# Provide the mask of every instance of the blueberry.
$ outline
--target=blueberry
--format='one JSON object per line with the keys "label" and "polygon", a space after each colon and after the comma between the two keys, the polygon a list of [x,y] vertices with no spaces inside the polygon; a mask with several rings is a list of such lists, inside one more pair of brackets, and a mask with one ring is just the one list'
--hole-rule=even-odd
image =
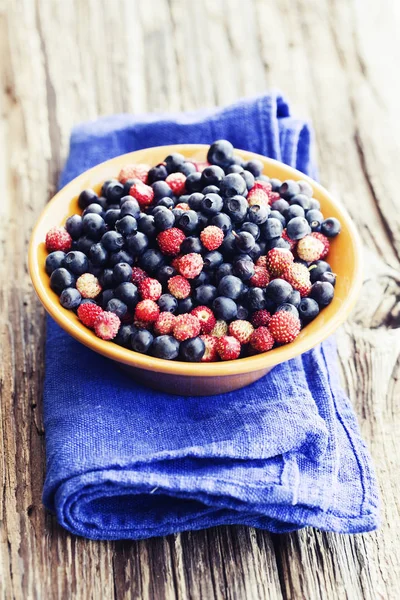
{"label": "blueberry", "polygon": [[199,222],[198,223],[198,230],[200,231],[204,229],[208,224],[208,216],[201,212],[199,212],[198,215]]}
{"label": "blueberry", "polygon": [[172,211],[175,217],[175,221],[178,222],[180,218],[185,211],[183,209],[179,208],[173,208]]}
{"label": "blueberry", "polygon": [[301,206],[304,210],[305,211],[309,210],[310,206],[310,198],[307,196],[303,194],[297,194],[297,195],[290,199],[290,204],[291,206],[296,205]]}
{"label": "blueberry", "polygon": [[275,192],[279,192],[280,188],[282,184],[281,180],[280,180],[276,178],[271,178],[269,181],[272,187],[272,191]]}
{"label": "blueberry", "polygon": [[77,289],[72,287],[67,287],[61,292],[60,297],[60,302],[63,307],[67,309],[75,309],[80,305],[81,301],[81,295]]}
{"label": "blueberry", "polygon": [[253,175],[250,171],[246,170],[243,170],[240,174],[241,176],[244,180],[246,184],[247,190],[249,190],[253,188],[255,181],[255,179]]}
{"label": "blueberry", "polygon": [[126,347],[131,347],[131,342],[130,344],[132,334],[139,330],[133,325],[131,324],[122,324],[120,327],[116,337],[112,340],[119,345]]}
{"label": "blueberry", "polygon": [[289,200],[293,197],[300,193],[300,188],[297,182],[296,182],[292,180],[287,180],[282,183],[282,184],[279,189],[279,193],[284,199]]}
{"label": "blueberry", "polygon": [[191,281],[193,289],[194,288],[196,288],[202,285],[204,285],[212,283],[211,278],[211,273],[209,273],[205,271],[201,271],[199,275],[193,279]]}
{"label": "blueberry", "polygon": [[168,175],[168,172],[166,168],[163,164],[160,164],[156,166],[151,168],[148,173],[147,181],[148,185],[152,185],[155,181],[165,180]]}
{"label": "blueberry", "polygon": [[124,262],[129,264],[132,266],[134,262],[134,260],[130,254],[126,251],[124,250],[120,250],[118,251],[110,254],[109,259],[109,267],[113,267],[118,263]]}
{"label": "blueberry", "polygon": [[155,249],[149,249],[139,256],[139,266],[146,271],[151,274],[155,273],[165,262],[165,258],[163,254],[159,250]]}
{"label": "blueberry", "polygon": [[113,288],[115,284],[115,283],[113,275],[113,269],[108,268],[104,268],[102,272],[99,277],[99,281],[103,289]]}
{"label": "blueberry", "polygon": [[225,237],[220,247],[221,252],[226,256],[230,256],[235,252],[236,248],[235,239],[236,239],[233,233],[234,232],[228,232],[225,236]]}
{"label": "blueberry", "polygon": [[110,252],[115,252],[119,250],[123,247],[124,243],[124,239],[122,235],[116,231],[111,230],[104,233],[101,239],[101,243],[106,250]]}
{"label": "blueberry", "polygon": [[108,301],[106,306],[106,310],[115,314],[121,319],[126,315],[128,309],[126,304],[124,302],[117,298],[112,298],[112,299]]}
{"label": "blueberry", "polygon": [[115,223],[120,219],[120,209],[113,208],[112,210],[111,208],[107,210],[105,214],[104,219],[107,225],[111,230],[115,227]]}
{"label": "blueberry", "polygon": [[131,215],[127,215],[120,219],[115,222],[115,230],[123,236],[127,236],[138,230],[137,229],[137,220]]}
{"label": "blueberry", "polygon": [[254,264],[252,260],[242,258],[234,262],[233,269],[234,274],[238,277],[243,281],[249,280],[254,274]]}
{"label": "blueberry", "polygon": [[299,313],[298,309],[292,304],[287,302],[282,304],[277,307],[276,312],[285,311],[285,312],[289,312],[298,318],[299,318]]}
{"label": "blueberry", "polygon": [[105,212],[102,207],[98,204],[96,203],[92,203],[83,211],[82,216],[83,217],[87,214],[97,214],[104,218]]}
{"label": "blueberry", "polygon": [[319,308],[318,303],[313,299],[308,297],[302,299],[298,307],[299,316],[303,322],[307,323],[314,319],[319,313]]}
{"label": "blueberry", "polygon": [[132,215],[135,219],[139,219],[141,214],[140,208],[138,203],[136,199],[129,197],[130,199],[125,202],[121,205],[121,210],[120,215],[121,219],[127,215]]}
{"label": "blueberry", "polygon": [[329,263],[326,262],[322,260],[318,260],[310,264],[309,268],[310,274],[311,283],[314,283],[319,280],[322,274],[328,271],[332,271],[331,267],[330,267]]}
{"label": "blueberry", "polygon": [[181,168],[185,161],[185,157],[182,154],[178,153],[172,153],[165,158],[164,162],[168,173],[171,173],[176,172]]}
{"label": "blueberry", "polygon": [[171,336],[166,335],[162,335],[155,338],[152,345],[152,353],[155,357],[168,360],[172,360],[178,357],[180,344],[176,339]]}
{"label": "blueberry", "polygon": [[285,218],[288,222],[293,219],[297,217],[303,217],[305,216],[305,212],[303,208],[301,206],[297,205],[292,205],[283,213]]}
{"label": "blueberry", "polygon": [[94,275],[95,277],[100,278],[100,277],[102,274],[104,269],[103,266],[94,265],[91,261],[88,261],[88,265],[87,272],[88,272]]}
{"label": "blueberry", "polygon": [[224,233],[225,234],[230,231],[231,231],[232,227],[232,222],[229,216],[222,212],[221,213],[214,215],[210,220],[210,225],[213,225],[219,227]]}
{"label": "blueberry", "polygon": [[[257,242],[253,247],[248,253],[250,257],[253,261],[256,261],[263,253],[263,251],[261,247]],[[263,242],[260,243],[264,244]]]}
{"label": "blueberry", "polygon": [[209,194],[219,194],[220,192],[219,187],[212,185],[211,185],[204,187],[201,191],[201,193],[204,195],[202,196]]}
{"label": "blueberry", "polygon": [[233,299],[233,300],[238,299],[241,295],[243,291],[243,283],[240,278],[230,274],[227,274],[220,279],[218,286],[218,295]]}
{"label": "blueberry", "polygon": [[323,221],[321,225],[321,233],[330,238],[337,236],[340,232],[341,228],[341,225],[339,220],[333,217],[332,217]]}
{"label": "blueberry", "polygon": [[291,304],[297,308],[299,307],[301,300],[301,296],[298,290],[293,290],[290,295],[287,299],[286,302],[290,304]]}
{"label": "blueberry", "polygon": [[267,285],[266,290],[266,296],[277,305],[281,304],[286,303],[291,294],[293,289],[291,285],[283,279],[278,278],[273,280]]}
{"label": "blueberry", "polygon": [[281,223],[283,228],[285,228],[286,224],[286,220],[282,213],[276,210],[271,210],[270,215],[269,213],[269,218],[273,218],[279,220]]}
{"label": "blueberry", "polygon": [[47,275],[51,275],[53,271],[61,267],[62,267],[63,262],[66,255],[63,251],[55,251],[47,255],[45,263],[45,268]]}
{"label": "blueberry", "polygon": [[50,285],[51,289],[59,295],[65,288],[69,288],[75,285],[75,276],[66,269],[62,267],[60,268],[56,268],[52,273],[50,277]]}
{"label": "blueberry", "polygon": [[83,229],[82,222],[82,218],[79,214],[74,214],[67,219],[65,225],[66,229],[70,235],[74,240],[78,239],[82,234]]}
{"label": "blueberry", "polygon": [[261,233],[261,238],[265,240],[270,240],[275,238],[279,238],[282,234],[283,228],[281,221],[272,217],[267,219],[265,223],[261,225],[260,229]]}
{"label": "blueberry", "polygon": [[219,213],[223,208],[223,201],[222,197],[218,194],[206,194],[202,200],[201,209],[205,214],[210,215],[215,215]]}
{"label": "blueberry", "polygon": [[156,229],[154,223],[154,217],[151,215],[146,214],[142,214],[140,218],[137,223],[139,231],[145,234],[150,238],[154,237],[156,234]]}
{"label": "blueberry", "polygon": [[216,141],[210,145],[207,155],[207,159],[210,164],[217,165],[223,168],[228,166],[232,164],[234,160],[234,149],[232,144],[229,141],[221,139]]}
{"label": "blueberry", "polygon": [[188,204],[188,200],[189,200],[191,194],[184,194],[178,197],[174,197],[174,205],[176,205],[182,203]]}
{"label": "blueberry", "polygon": [[[231,263],[222,263],[216,270],[214,275],[216,284],[217,284],[221,281],[223,277],[232,275],[233,273],[233,267]],[[226,294],[220,294],[223,295],[228,295]]]}
{"label": "blueberry", "polygon": [[123,282],[116,287],[114,291],[115,296],[127,305],[128,308],[130,309],[134,308],[139,300],[139,295],[138,290],[136,285],[130,282]]}
{"label": "blueberry", "polygon": [[185,161],[180,167],[177,171],[183,174],[187,177],[191,174],[196,173],[197,171],[196,166],[190,161]]}
{"label": "blueberry", "polygon": [[317,302],[320,307],[324,307],[328,305],[332,301],[334,294],[334,288],[332,284],[327,282],[317,281],[311,286],[311,290],[309,296]]}
{"label": "blueberry", "polygon": [[257,224],[253,222],[248,221],[244,223],[243,223],[241,227],[241,231],[243,232],[244,231],[250,233],[256,241],[259,238],[260,234],[260,229]]}
{"label": "blueberry", "polygon": [[255,224],[260,225],[266,222],[268,218],[270,213],[270,209],[265,206],[254,205],[249,207],[248,212],[248,219]]}
{"label": "blueberry", "polygon": [[183,314],[191,312],[191,309],[192,311],[194,307],[194,303],[193,298],[189,297],[185,299],[179,299],[178,302],[178,307],[176,313],[177,314]]}
{"label": "blueberry", "polygon": [[208,306],[212,303],[216,296],[217,292],[216,288],[212,285],[208,284],[204,284],[199,286],[195,288],[193,292],[193,296],[194,302],[198,305],[204,305]]}
{"label": "blueberry", "polygon": [[96,193],[91,189],[84,189],[80,194],[78,198],[78,204],[81,209],[84,209],[92,203],[94,202],[94,199],[98,197]]}
{"label": "blueberry", "polygon": [[310,198],[311,198],[313,194],[313,190],[310,184],[307,182],[303,180],[299,180],[297,183],[299,187],[300,191],[300,193],[309,197]]}
{"label": "blueberry", "polygon": [[189,234],[195,232],[198,226],[199,219],[196,211],[192,210],[187,210],[189,211],[184,211],[180,217],[178,222],[178,226],[185,234]]}
{"label": "blueberry", "polygon": [[155,275],[155,277],[161,284],[165,286],[170,278],[178,274],[175,268],[171,265],[162,265],[157,271]]}
{"label": "blueberry", "polygon": [[246,295],[247,304],[251,310],[261,310],[266,308],[266,302],[264,290],[258,287],[251,287],[248,291]]}
{"label": "blueberry", "polygon": [[83,252],[79,251],[72,251],[65,255],[63,266],[75,275],[78,276],[88,271],[88,258]]}
{"label": "blueberry", "polygon": [[246,183],[241,175],[236,173],[232,173],[225,176],[220,183],[220,190],[222,195],[226,198],[231,198],[238,195],[243,195],[247,189]]}
{"label": "blueberry", "polygon": [[[129,195],[130,190],[135,183],[135,179],[128,179],[124,184],[124,193],[125,195]],[[122,197],[120,203],[121,206],[123,199],[124,201],[124,197]]]}
{"label": "blueberry", "polygon": [[105,221],[99,214],[90,213],[82,217],[82,227],[83,233],[95,241],[97,241],[101,238],[104,233],[106,229]]}
{"label": "blueberry", "polygon": [[205,253],[203,257],[204,264],[203,268],[207,271],[213,270],[217,268],[222,264],[223,260],[223,256],[219,251],[215,250]]}
{"label": "blueberry", "polygon": [[116,180],[111,180],[107,185],[105,189],[103,185],[102,195],[106,197],[109,203],[118,203],[125,194],[125,190],[123,184]]}
{"label": "blueberry", "polygon": [[180,356],[184,361],[195,362],[199,362],[203,356],[205,352],[205,345],[203,341],[200,337],[196,337],[183,341],[180,346]]}
{"label": "blueberry", "polygon": [[205,249],[202,244],[199,237],[193,236],[189,236],[184,239],[180,247],[181,254],[198,253],[203,253]]}
{"label": "blueberry", "polygon": [[105,310],[107,305],[109,301],[110,300],[115,297],[114,291],[111,289],[105,289],[101,294],[99,298],[99,302],[102,308]]}
{"label": "blueberry", "polygon": [[311,229],[307,220],[303,217],[296,217],[292,219],[287,223],[287,233],[289,237],[293,240],[297,240],[301,239],[310,233],[311,233]]}
{"label": "blueberry", "polygon": [[203,171],[201,175],[201,182],[203,188],[209,185],[214,185],[218,187],[225,175],[224,170],[220,167],[216,165],[209,166],[211,167],[206,167]]}
{"label": "blueberry", "polygon": [[236,239],[235,242],[237,247],[239,251],[244,252],[249,252],[253,248],[255,244],[255,240],[253,236],[249,232],[245,231],[241,231],[235,235]]}
{"label": "blueberry", "polygon": [[178,307],[178,302],[176,298],[170,294],[162,294],[158,301],[157,302],[160,308],[161,313],[162,312],[170,312],[174,314],[176,311]]}
{"label": "blueberry", "polygon": [[186,189],[190,194],[201,191],[203,187],[201,175],[200,171],[189,174],[185,182],[185,187]]}
{"label": "blueberry", "polygon": [[224,171],[225,174],[236,173],[242,174],[244,170],[243,167],[243,165],[240,165],[235,163],[225,168]]}
{"label": "blueberry", "polygon": [[232,164],[238,165],[243,169],[245,162],[245,161],[242,157],[238,155],[234,155],[232,160]]}
{"label": "blueberry", "polygon": [[244,169],[250,171],[253,175],[254,177],[258,177],[262,174],[263,168],[263,164],[260,160],[256,159],[252,159],[250,160],[244,164]]}
{"label": "blueberry", "polygon": [[319,210],[315,209],[309,209],[306,214],[306,218],[310,226],[312,231],[320,231],[322,222],[323,222],[324,218],[322,214]]}
{"label": "blueberry", "polygon": [[217,296],[213,302],[212,307],[215,315],[217,319],[221,319],[225,321],[229,321],[235,319],[237,315],[237,306],[235,302],[230,298],[222,296]]}
{"label": "blueberry", "polygon": [[88,255],[91,247],[93,245],[94,241],[94,240],[86,236],[81,236],[77,242],[76,246],[74,248]]}
{"label": "blueberry", "polygon": [[137,256],[143,254],[149,245],[149,241],[147,236],[143,233],[139,231],[133,233],[126,238],[126,244],[129,251],[132,255]]}
{"label": "blueberry", "polygon": [[313,209],[320,210],[320,203],[317,199],[313,198],[310,198],[310,209]]}
{"label": "blueberry", "polygon": [[245,306],[237,304],[237,319],[242,320],[247,320],[249,315],[249,311]]}
{"label": "blueberry", "polygon": [[169,197],[164,197],[162,198],[156,202],[155,206],[162,206],[168,209],[173,209],[175,205],[175,202],[173,198]]}
{"label": "blueberry", "polygon": [[151,185],[154,193],[154,201],[157,201],[165,197],[173,197],[173,191],[165,181],[157,181]]}
{"label": "blueberry", "polygon": [[130,282],[132,279],[132,267],[127,263],[118,263],[114,266],[113,273],[113,277],[116,284],[126,282]]}
{"label": "blueberry", "polygon": [[140,353],[145,354],[148,352],[152,345],[154,339],[152,334],[147,330],[144,329],[142,330],[137,329],[130,337],[130,345],[133,350]]}
{"label": "blueberry", "polygon": [[195,211],[200,211],[201,209],[202,199],[203,201],[204,195],[200,192],[193,192],[195,193],[191,193],[189,197],[187,202],[190,208],[191,209]]}
{"label": "blueberry", "polygon": [[336,284],[336,274],[329,271],[325,271],[327,272],[322,273],[319,279],[319,281],[323,282],[327,282],[330,283],[334,288]]}
{"label": "blueberry", "polygon": [[171,210],[165,207],[159,207],[157,211],[154,214],[154,224],[157,231],[164,231],[173,227],[175,223],[175,217]]}
{"label": "blueberry", "polygon": [[289,207],[290,206],[289,202],[288,202],[282,198],[272,203],[271,208],[274,211],[278,211],[283,214]]}
{"label": "blueberry", "polygon": [[273,248],[277,248],[290,249],[290,245],[287,241],[280,237],[278,238],[274,238],[270,240],[267,241],[267,251]]}
{"label": "blueberry", "polygon": [[246,198],[240,195],[236,195],[226,201],[225,206],[225,212],[229,215],[231,219],[234,223],[238,223],[243,222],[246,216],[248,208],[248,204]]}

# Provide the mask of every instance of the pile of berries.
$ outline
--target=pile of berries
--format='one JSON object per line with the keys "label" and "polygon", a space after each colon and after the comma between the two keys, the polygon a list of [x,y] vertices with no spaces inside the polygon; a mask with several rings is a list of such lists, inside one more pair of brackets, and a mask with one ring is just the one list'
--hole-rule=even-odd
{"label": "pile of berries", "polygon": [[334,218],[325,218],[309,184],[305,181],[271,179],[262,173],[263,165],[259,160],[245,161],[235,154],[232,143],[219,139],[208,148],[207,163],[196,163],[177,153],[169,155],[159,165],[129,164],[123,168],[116,179],[105,181],[99,195],[91,189],[82,190],[78,202],[81,213],[70,216],[63,227],[53,227],[46,235],[47,257],[45,267],[50,277],[51,288],[58,294],[63,307],[76,311],[78,318],[98,336],[139,352],[165,359],[204,362],[234,359],[271,350],[275,346],[292,342],[300,332],[333,299],[336,277],[327,261],[331,240],[340,232],[340,222]]}

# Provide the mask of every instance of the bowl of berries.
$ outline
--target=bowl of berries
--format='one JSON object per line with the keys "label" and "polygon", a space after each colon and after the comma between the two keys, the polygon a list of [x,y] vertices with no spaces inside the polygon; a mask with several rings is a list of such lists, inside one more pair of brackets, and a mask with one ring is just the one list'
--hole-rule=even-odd
{"label": "bowl of berries", "polygon": [[330,336],[347,317],[357,299],[362,283],[361,244],[355,228],[345,209],[321,185],[285,164],[250,152],[234,149],[230,141],[218,140],[210,145],[181,145],[150,148],[117,157],[88,170],[61,189],[46,206],[32,234],[29,250],[29,268],[34,288],[50,316],[79,342],[116,362],[141,383],[166,392],[188,395],[218,394],[243,387],[262,377],[278,364],[300,355]]}

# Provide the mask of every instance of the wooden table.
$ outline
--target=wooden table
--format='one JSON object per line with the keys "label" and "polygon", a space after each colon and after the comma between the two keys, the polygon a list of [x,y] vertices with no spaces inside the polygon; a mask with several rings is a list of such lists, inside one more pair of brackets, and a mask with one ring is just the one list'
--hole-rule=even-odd
{"label": "wooden table", "polygon": [[[0,411],[0,598],[47,599],[175,599],[342,598],[357,599],[398,598],[400,578],[399,516],[400,342],[400,204],[399,165],[400,119],[398,115],[400,86],[399,3],[393,0],[179,0],[0,0],[0,328],[1,350],[0,375],[2,397]],[[355,406],[364,436],[375,461],[382,497],[383,527],[376,533],[354,536],[332,535],[308,529],[289,535],[275,535],[242,527],[226,527],[138,542],[96,543],[71,536],[61,529],[41,505],[45,458],[41,400],[43,376],[44,313],[32,289],[26,267],[27,244],[33,224],[52,193],[67,154],[70,129],[75,123],[104,114],[127,111],[181,110],[231,102],[241,96],[259,93],[270,87],[284,89],[299,115],[309,115],[314,122],[321,181],[345,203],[363,236],[366,258],[365,284],[358,306],[339,334],[340,361],[346,387]]]}

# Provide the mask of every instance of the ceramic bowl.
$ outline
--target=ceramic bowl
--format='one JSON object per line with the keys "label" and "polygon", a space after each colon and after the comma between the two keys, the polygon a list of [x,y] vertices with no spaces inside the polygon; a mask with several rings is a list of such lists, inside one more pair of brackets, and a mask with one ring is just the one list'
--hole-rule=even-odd
{"label": "ceramic bowl", "polygon": [[304,328],[294,342],[265,353],[229,362],[205,363],[191,363],[164,360],[137,353],[96,337],[94,333],[80,323],[75,313],[62,307],[56,294],[50,289],[49,278],[45,271],[45,259],[47,254],[44,242],[46,233],[51,226],[64,224],[69,216],[79,211],[77,200],[79,193],[86,188],[93,188],[98,192],[104,180],[117,176],[121,167],[130,162],[157,164],[172,152],[180,152],[190,159],[203,161],[206,157],[207,145],[176,145],[150,148],[120,156],[98,165],[82,174],[59,191],[44,209],[32,234],[29,249],[29,270],[35,290],[48,313],[63,329],[79,341],[122,367],[135,379],[149,386],[166,392],[187,395],[200,395],[217,394],[241,388],[259,379],[277,365],[309,350],[330,336],[348,316],[356,301],[362,282],[361,243],[354,225],[345,209],[326,189],[300,172],[286,165],[271,159],[245,151],[236,151],[243,159],[258,158],[264,165],[264,173],[272,178],[306,180],[313,188],[315,197],[320,201],[323,215],[337,217],[342,225],[341,233],[332,242],[328,260],[337,276],[335,295],[331,304],[321,312],[315,320]]}

